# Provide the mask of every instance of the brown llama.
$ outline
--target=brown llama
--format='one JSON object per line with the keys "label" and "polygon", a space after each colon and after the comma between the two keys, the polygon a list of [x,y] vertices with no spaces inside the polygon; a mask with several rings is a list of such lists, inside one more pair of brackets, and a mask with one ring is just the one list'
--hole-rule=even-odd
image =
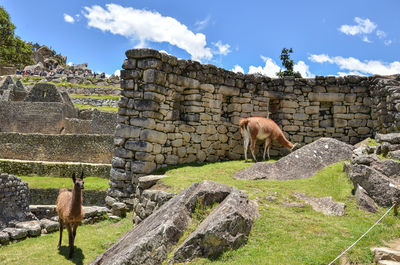
{"label": "brown llama", "polygon": [[60,189],[59,194],[57,200],[57,204],[56,209],[58,214],[60,227],[59,228],[60,234],[58,246],[59,250],[62,242],[62,236],[64,225],[65,225],[68,231],[69,241],[69,258],[72,258],[74,251],[74,240],[76,236],[76,231],[78,226],[84,218],[84,212],[82,204],[82,189],[84,189],[83,173],[82,171],[81,177],[76,179],[75,177],[75,173],[73,173],[72,178],[74,185],[72,192],[71,192],[66,189]]}
{"label": "brown llama", "polygon": [[247,163],[247,153],[249,142],[251,142],[250,149],[255,162],[257,162],[256,157],[254,153],[255,146],[257,139],[260,140],[265,141],[265,144],[263,156],[264,161],[265,159],[266,150],[268,155],[268,159],[270,159],[269,151],[272,140],[278,141],[282,146],[292,150],[298,144],[294,144],[287,140],[282,131],[279,127],[273,120],[265,118],[259,117],[251,117],[247,118],[242,118],[240,121],[240,127],[241,133],[244,138],[244,150],[245,160]]}

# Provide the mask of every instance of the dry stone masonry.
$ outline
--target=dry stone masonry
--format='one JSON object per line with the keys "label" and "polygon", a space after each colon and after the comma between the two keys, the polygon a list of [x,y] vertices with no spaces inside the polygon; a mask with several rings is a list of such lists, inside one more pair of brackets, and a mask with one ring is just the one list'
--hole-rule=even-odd
{"label": "dry stone masonry", "polygon": [[[127,58],[122,65],[121,78],[122,97],[119,103],[118,122],[114,142],[115,146],[110,185],[110,196],[121,199],[127,198],[136,192],[138,178],[161,167],[183,163],[239,159],[243,157],[242,140],[238,125],[241,117],[257,116],[270,117],[279,124],[290,141],[298,143],[310,143],[322,137],[330,137],[352,144],[371,136],[380,131],[392,131],[400,129],[400,118],[398,112],[399,76],[381,77],[377,76],[369,77],[349,76],[345,77],[321,76],[312,79],[296,78],[273,79],[260,75],[248,75],[238,74],[210,65],[203,65],[194,61],[180,60],[172,56],[149,49],[135,49],[126,51]],[[271,150],[271,155],[283,154],[281,150],[276,147]],[[383,99],[390,105],[379,104]]]}
{"label": "dry stone masonry", "polygon": [[18,177],[5,173],[0,173],[0,230],[7,226],[10,222],[18,220],[19,221],[23,221],[29,219],[30,216],[29,211],[29,191],[28,184],[24,182]]}

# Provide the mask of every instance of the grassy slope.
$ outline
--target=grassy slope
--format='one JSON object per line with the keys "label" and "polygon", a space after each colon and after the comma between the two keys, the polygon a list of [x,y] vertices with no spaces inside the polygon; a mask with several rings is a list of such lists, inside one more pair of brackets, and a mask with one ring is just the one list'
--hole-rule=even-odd
{"label": "grassy slope", "polygon": [[[58,189],[61,188],[72,188],[72,179],[70,178],[53,177],[33,176],[21,176],[21,180],[28,182],[29,188],[39,188],[43,189],[54,188]],[[85,185],[85,189],[92,190],[105,190],[109,188],[108,179],[101,178],[97,177],[85,177],[84,179]]]}
{"label": "grassy slope", "polygon": [[126,218],[117,223],[108,220],[92,225],[83,225],[78,228],[75,243],[75,252],[72,260],[67,259],[69,250],[68,245],[68,234],[65,228],[63,235],[63,242],[60,251],[57,250],[59,236],[58,232],[48,234],[35,238],[29,238],[20,242],[11,244],[0,248],[0,264],[16,265],[22,264],[27,265],[50,264],[64,265],[73,264],[88,264],[115,242],[127,231],[132,228],[132,214],[129,214]]}
{"label": "grassy slope", "polygon": [[[251,165],[242,161],[230,161],[203,165],[189,165],[166,169],[165,174],[169,177],[163,179],[164,184],[170,185],[170,191],[179,192],[194,182],[199,182],[207,179],[233,186],[243,190],[247,190],[250,199],[257,200],[261,216],[256,220],[247,244],[240,249],[227,252],[216,260],[200,259],[193,260],[192,264],[292,264],[327,264],[351,244],[382,216],[386,209],[380,209],[378,213],[372,214],[359,210],[351,193],[352,185],[342,170],[343,163],[339,163],[322,170],[313,177],[308,179],[285,181],[264,181],[235,180],[232,176],[235,172]],[[20,264],[23,259],[25,264],[72,264],[65,257],[68,248],[63,248],[61,255],[56,249],[58,234],[56,233],[37,238],[32,238],[0,249],[0,264]],[[75,264],[87,264],[103,251],[120,236],[131,227],[131,215],[117,227],[108,221],[93,225],[84,226],[79,228],[76,244],[79,248]],[[396,237],[400,237],[398,218],[391,213],[352,249],[347,256],[351,262],[362,264],[371,264],[373,259],[370,247],[384,245],[383,240],[389,240]],[[283,205],[291,201],[301,202],[292,195],[296,192],[302,192],[312,196],[332,196],[335,201],[346,203],[346,214],[342,217],[327,216],[316,212],[309,206],[301,208],[288,208]],[[277,200],[270,200],[273,196]]]}
{"label": "grassy slope", "polygon": [[[381,209],[376,215],[359,210],[351,193],[353,186],[342,171],[343,163],[339,163],[322,170],[313,177],[308,179],[285,181],[270,181],[260,180],[256,181],[236,180],[231,177],[233,173],[250,165],[240,161],[221,162],[200,166],[187,166],[166,171],[167,178],[163,179],[164,183],[172,187],[171,191],[178,192],[192,183],[207,179],[233,186],[243,190],[247,190],[250,198],[258,202],[261,216],[256,221],[247,244],[238,250],[227,252],[215,261],[211,261],[207,259],[197,259],[192,264],[327,264],[349,246],[371,226],[387,209]],[[399,225],[396,217],[389,215],[349,252],[348,257],[353,262],[368,264],[373,260],[372,254],[369,250],[370,247],[383,244],[382,240],[386,240],[400,236]],[[301,202],[292,195],[296,192],[303,192],[308,195],[321,197],[332,196],[335,201],[346,203],[346,214],[342,217],[327,216],[316,212],[309,206],[302,208],[286,208],[283,203],[293,201]],[[276,196],[276,201],[269,201],[267,196]]]}
{"label": "grassy slope", "polygon": [[75,94],[70,94],[69,96],[72,98],[87,98],[104,99],[114,99],[119,100],[120,98],[120,96],[101,95],[91,95]]}
{"label": "grassy slope", "polygon": [[118,111],[118,107],[114,107],[108,106],[97,107],[89,105],[85,105],[79,104],[74,103],[74,106],[79,109],[87,109],[91,108],[93,109],[97,109],[101,111],[109,112],[113,112],[117,113]]}

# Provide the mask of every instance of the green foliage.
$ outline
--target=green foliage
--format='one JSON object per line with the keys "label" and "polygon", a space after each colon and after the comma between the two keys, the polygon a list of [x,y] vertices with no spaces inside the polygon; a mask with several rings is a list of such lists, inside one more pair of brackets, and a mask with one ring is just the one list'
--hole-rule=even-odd
{"label": "green foliage", "polygon": [[75,94],[70,94],[69,96],[72,98],[87,98],[104,99],[112,99],[119,100],[120,98],[120,96],[103,95],[91,95]]}
{"label": "green foliage", "polygon": [[[57,188],[55,189],[66,188],[72,188],[72,183],[71,178],[54,177],[36,176],[21,176],[22,180],[28,183],[29,188],[42,189]],[[108,179],[101,178],[97,177],[85,177],[85,189],[92,190],[106,190],[109,188]]]}
{"label": "green foliage", "polygon": [[21,68],[27,65],[34,64],[34,61],[32,57],[33,52],[32,49],[32,45],[28,44],[22,40],[18,37],[14,35],[15,26],[11,21],[8,12],[0,5],[0,65],[6,65],[15,66]]}
{"label": "green foliage", "polygon": [[282,64],[286,69],[285,71],[281,71],[276,74],[280,77],[289,76],[293,76],[299,78],[301,78],[302,77],[300,73],[299,72],[295,72],[293,68],[294,67],[294,63],[292,59],[290,57],[290,53],[294,53],[293,52],[292,48],[288,49],[287,48],[283,48],[281,53],[280,58],[282,62]]}

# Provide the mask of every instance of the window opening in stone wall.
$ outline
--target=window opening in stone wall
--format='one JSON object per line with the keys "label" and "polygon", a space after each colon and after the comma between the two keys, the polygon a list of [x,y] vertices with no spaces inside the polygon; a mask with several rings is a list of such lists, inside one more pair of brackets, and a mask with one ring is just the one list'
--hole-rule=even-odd
{"label": "window opening in stone wall", "polygon": [[320,115],[320,119],[319,126],[322,128],[326,128],[333,127],[333,112],[332,107],[333,109],[333,103],[331,102],[321,102],[320,105],[320,109],[319,113]]}

